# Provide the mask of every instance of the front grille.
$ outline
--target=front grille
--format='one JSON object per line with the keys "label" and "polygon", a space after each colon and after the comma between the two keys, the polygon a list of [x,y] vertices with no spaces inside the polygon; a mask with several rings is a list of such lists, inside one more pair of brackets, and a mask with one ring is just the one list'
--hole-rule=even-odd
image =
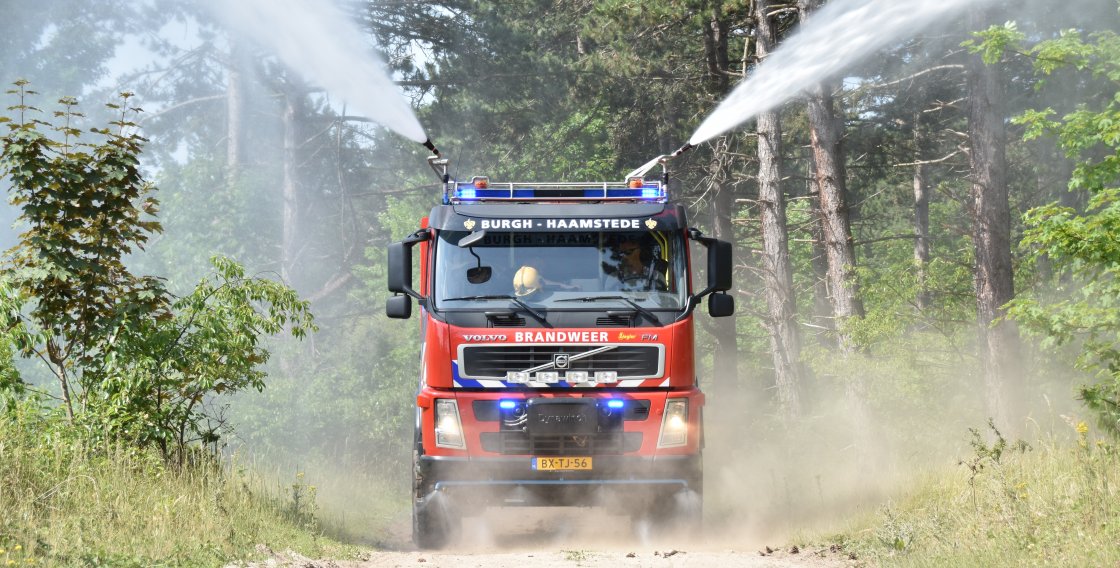
{"label": "front grille", "polygon": [[481,442],[484,451],[509,455],[560,456],[584,456],[620,454],[639,451],[644,435],[640,432],[617,432],[580,436],[565,435],[543,436],[531,436],[524,432],[505,432],[481,432]]}
{"label": "front grille", "polygon": [[569,354],[568,368],[548,367],[542,370],[563,372],[569,370],[593,372],[598,371],[616,371],[619,379],[643,379],[660,377],[663,369],[663,353],[661,345],[615,345],[610,348],[592,355],[579,358],[580,354],[608,346],[602,345],[465,345],[460,347],[459,362],[460,375],[465,378],[486,379],[504,379],[509,371],[524,371],[552,363],[556,354]]}

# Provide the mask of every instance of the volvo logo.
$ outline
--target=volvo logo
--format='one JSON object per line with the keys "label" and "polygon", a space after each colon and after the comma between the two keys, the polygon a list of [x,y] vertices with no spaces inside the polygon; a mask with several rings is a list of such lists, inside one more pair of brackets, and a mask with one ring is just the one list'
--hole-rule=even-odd
{"label": "volvo logo", "polygon": [[553,355],[553,361],[555,369],[565,369],[569,368],[569,360],[570,362],[569,354],[563,353]]}
{"label": "volvo logo", "polygon": [[465,341],[472,342],[482,342],[505,341],[508,337],[503,334],[481,335],[472,335],[468,334],[463,336]]}

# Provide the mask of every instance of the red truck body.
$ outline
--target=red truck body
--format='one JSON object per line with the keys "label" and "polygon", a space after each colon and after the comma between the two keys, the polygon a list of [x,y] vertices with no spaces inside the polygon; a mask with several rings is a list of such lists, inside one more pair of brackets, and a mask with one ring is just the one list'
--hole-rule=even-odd
{"label": "red truck body", "polygon": [[[436,207],[415,234],[389,247],[389,289],[397,293],[386,307],[390,317],[410,317],[412,296],[420,301],[421,369],[416,403],[413,538],[421,548],[442,546],[455,534],[460,517],[478,514],[487,506],[558,505],[605,505],[661,525],[674,518],[697,524],[702,487],[703,405],[696,373],[693,312],[701,297],[709,296],[709,312],[717,317],[733,312],[731,297],[721,293],[730,286],[730,246],[687,227],[684,208],[668,202],[661,182],[570,184],[492,184],[476,179],[468,183],[447,181],[443,204]],[[694,292],[689,240],[702,243],[708,250],[708,287]],[[413,247],[418,254],[419,279],[414,290],[411,276]]]}

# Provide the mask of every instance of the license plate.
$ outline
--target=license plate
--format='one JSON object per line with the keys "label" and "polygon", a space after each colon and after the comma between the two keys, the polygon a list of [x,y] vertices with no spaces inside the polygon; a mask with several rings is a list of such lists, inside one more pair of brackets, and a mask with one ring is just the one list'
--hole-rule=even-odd
{"label": "license plate", "polygon": [[590,457],[535,457],[532,461],[533,470],[544,471],[589,470],[591,470],[593,459]]}

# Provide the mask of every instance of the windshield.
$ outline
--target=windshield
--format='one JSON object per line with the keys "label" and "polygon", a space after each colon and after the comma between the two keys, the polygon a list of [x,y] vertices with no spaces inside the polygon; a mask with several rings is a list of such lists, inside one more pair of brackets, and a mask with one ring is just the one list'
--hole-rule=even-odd
{"label": "windshield", "polygon": [[549,309],[625,309],[634,304],[648,310],[682,310],[688,297],[683,237],[676,232],[648,231],[583,233],[490,232],[469,247],[459,247],[457,243],[469,232],[441,231],[436,247],[435,292],[438,309],[493,309],[504,304],[520,304]]}

